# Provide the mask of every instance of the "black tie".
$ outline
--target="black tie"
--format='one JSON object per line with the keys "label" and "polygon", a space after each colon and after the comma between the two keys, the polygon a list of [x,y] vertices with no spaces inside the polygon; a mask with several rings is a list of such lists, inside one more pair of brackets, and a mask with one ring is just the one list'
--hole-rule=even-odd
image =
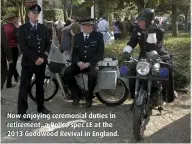
{"label": "black tie", "polygon": [[85,36],[85,43],[87,46],[88,42],[88,36]]}
{"label": "black tie", "polygon": [[34,28],[34,30],[37,30],[37,27],[35,23]]}

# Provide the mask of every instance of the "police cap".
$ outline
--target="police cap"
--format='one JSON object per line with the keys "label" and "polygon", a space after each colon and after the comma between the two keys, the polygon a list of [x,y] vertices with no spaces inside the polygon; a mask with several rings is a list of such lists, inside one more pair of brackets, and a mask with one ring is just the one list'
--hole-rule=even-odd
{"label": "police cap", "polygon": [[90,19],[82,19],[80,23],[82,24],[80,25],[91,25],[95,24],[95,20],[92,18],[88,18]]}
{"label": "police cap", "polygon": [[34,5],[29,8],[29,11],[33,11],[31,12],[38,14],[41,12],[41,7],[37,4]]}

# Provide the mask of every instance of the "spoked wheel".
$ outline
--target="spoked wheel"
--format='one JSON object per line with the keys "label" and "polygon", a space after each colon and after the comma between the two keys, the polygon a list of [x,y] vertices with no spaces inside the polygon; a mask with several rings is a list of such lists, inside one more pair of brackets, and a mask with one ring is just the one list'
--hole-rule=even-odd
{"label": "spoked wheel", "polygon": [[145,114],[143,106],[140,106],[134,105],[133,112],[133,132],[134,138],[138,141],[139,141],[143,138],[145,129],[146,129],[146,126],[149,120],[149,116],[145,116],[147,115]]}
{"label": "spoked wheel", "polygon": [[[51,77],[49,76],[45,76],[44,83],[43,88],[44,86],[44,101],[48,101],[54,97],[57,93],[58,91],[58,86],[59,88],[57,81],[55,79],[51,79]],[[29,92],[29,95],[32,100],[36,101],[36,90],[35,79],[34,79],[31,84]]]}
{"label": "spoked wheel", "polygon": [[96,95],[99,101],[108,106],[116,106],[120,105],[125,102],[128,96],[128,89],[127,89],[125,84],[121,79],[117,79],[116,89],[114,90],[101,90],[100,92],[96,93]]}

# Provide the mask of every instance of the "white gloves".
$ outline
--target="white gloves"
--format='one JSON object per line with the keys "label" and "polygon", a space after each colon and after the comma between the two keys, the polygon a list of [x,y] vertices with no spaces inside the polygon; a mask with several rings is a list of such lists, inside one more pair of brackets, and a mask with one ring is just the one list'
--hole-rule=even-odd
{"label": "white gloves", "polygon": [[133,49],[131,46],[127,45],[127,46],[123,48],[123,53],[126,52],[131,53],[131,52]]}

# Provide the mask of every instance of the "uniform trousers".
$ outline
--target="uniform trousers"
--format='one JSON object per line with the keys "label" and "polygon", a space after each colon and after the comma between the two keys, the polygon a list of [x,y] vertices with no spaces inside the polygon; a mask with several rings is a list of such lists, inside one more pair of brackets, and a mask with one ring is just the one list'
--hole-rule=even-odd
{"label": "uniform trousers", "polygon": [[28,66],[30,67],[24,66],[22,68],[21,75],[21,79],[20,83],[18,99],[18,113],[21,114],[25,114],[28,108],[28,101],[27,103],[29,88],[30,88],[31,80],[34,73],[35,75],[36,92],[36,96],[37,110],[40,111],[44,108],[44,91],[43,84],[44,86],[45,69],[45,64],[43,64],[39,66]]}
{"label": "uniform trousers", "polygon": [[88,90],[86,94],[86,99],[91,100],[93,96],[93,92],[95,88],[97,80],[97,78],[98,70],[94,67],[91,66],[87,68],[82,71],[80,69],[77,65],[73,64],[71,65],[65,70],[64,75],[64,80],[65,82],[68,86],[71,91],[72,95],[72,99],[73,99],[77,98],[75,97],[80,95],[77,94],[79,94],[79,90],[76,80],[74,76],[82,72],[87,72],[88,74]]}

